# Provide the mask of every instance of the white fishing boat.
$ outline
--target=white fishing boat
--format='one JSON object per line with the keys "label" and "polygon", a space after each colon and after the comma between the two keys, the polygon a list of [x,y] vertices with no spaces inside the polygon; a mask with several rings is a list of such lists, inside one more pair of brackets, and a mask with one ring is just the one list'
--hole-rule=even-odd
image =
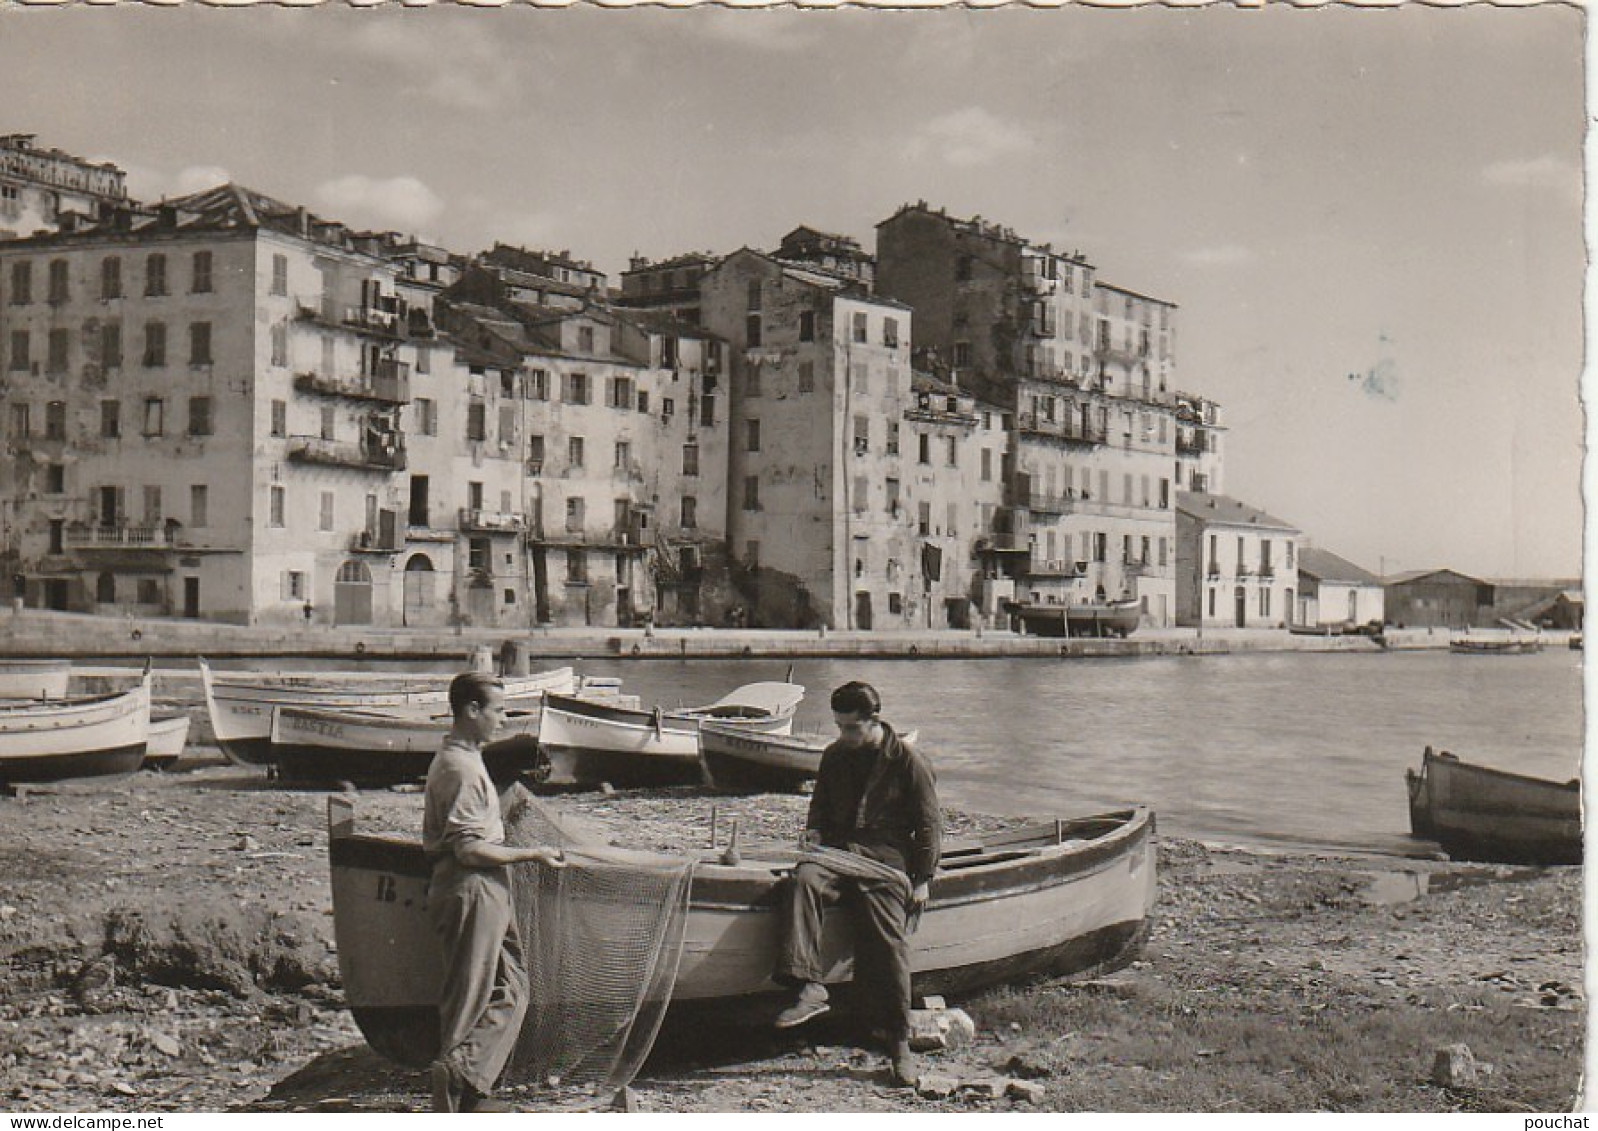
{"label": "white fishing boat", "polygon": [[[1088,817],[1046,822],[964,843],[948,843],[918,927],[910,940],[913,993],[959,995],[1017,978],[1113,968],[1134,956],[1144,936],[1155,893],[1154,816],[1142,807]],[[393,1060],[420,1067],[436,1055],[439,1026],[437,1006],[443,971],[438,942],[424,911],[429,865],[415,839],[357,834],[353,803],[338,796],[329,805],[334,930],[345,1000],[370,1047]],[[770,1019],[776,1012],[775,996],[783,992],[770,979],[780,938],[775,890],[795,858],[774,854],[732,865],[703,860],[695,865],[670,1004],[671,1010],[706,1011],[715,1018]],[[825,981],[838,984],[850,979],[850,934],[844,911],[828,911],[821,950]],[[573,843],[565,848],[575,867],[625,868],[630,859],[659,865],[660,856]],[[608,888],[588,898],[615,901]]]}
{"label": "white fishing boat", "polygon": [[136,772],[145,756],[150,720],[151,677],[147,671],[132,690],[114,694],[53,702],[0,704],[0,782],[14,784]]}
{"label": "white fishing boat", "polygon": [[700,724],[711,719],[752,733],[788,735],[805,688],[788,682],[757,682],[738,688],[713,703],[692,708],[640,710],[555,694],[545,696],[539,733],[540,746],[550,765],[549,782],[565,784],[597,784],[605,781],[616,787],[629,787],[700,783],[703,779],[700,755]]}
{"label": "white fishing boat", "polygon": [[[285,683],[279,673],[262,678],[250,673],[215,673],[202,657],[199,663],[208,709],[217,744],[230,759],[242,765],[271,766],[273,709],[281,705],[317,709],[363,709],[370,710],[436,708],[440,713],[448,711],[448,676],[432,676],[424,687],[372,686],[371,680],[343,682],[337,673],[299,673]],[[547,692],[570,694],[577,689],[576,676],[569,666],[528,676],[503,679],[507,706],[526,706],[536,703]]]}
{"label": "white fishing boat", "polygon": [[[413,711],[406,713],[363,708],[312,708],[284,704],[273,709],[270,755],[282,778],[299,781],[347,781],[360,784],[387,784],[424,779],[430,762],[452,726],[447,712],[436,717]],[[540,714],[536,706],[508,707],[497,738],[483,748],[483,758],[496,780],[508,781],[536,769],[538,754],[536,737]]]}
{"label": "white fishing boat", "polygon": [[[818,734],[786,735],[751,732],[739,725],[705,719],[700,728],[701,756],[707,781],[712,788],[728,793],[795,792],[817,777],[823,753],[834,738]],[[902,741],[914,745],[919,732],[911,731],[901,736]]]}
{"label": "white fishing boat", "polygon": [[0,700],[23,699],[31,700],[64,698],[67,693],[72,665],[70,661],[8,659],[0,661]]}
{"label": "white fishing boat", "polygon": [[190,717],[185,713],[167,713],[153,711],[149,727],[147,747],[143,763],[143,768],[160,770],[173,765],[182,754],[185,748],[191,723]]}

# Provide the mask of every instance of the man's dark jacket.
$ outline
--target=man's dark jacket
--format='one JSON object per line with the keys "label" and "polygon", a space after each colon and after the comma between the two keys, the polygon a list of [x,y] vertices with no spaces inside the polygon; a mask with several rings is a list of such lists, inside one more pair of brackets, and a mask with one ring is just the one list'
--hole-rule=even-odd
{"label": "man's dark jacket", "polygon": [[879,720],[883,733],[881,744],[854,749],[836,741],[824,750],[807,817],[807,828],[819,832],[823,845],[848,850],[904,870],[914,885],[931,879],[941,853],[941,815],[935,787],[935,776],[928,761],[913,750],[888,724]]}

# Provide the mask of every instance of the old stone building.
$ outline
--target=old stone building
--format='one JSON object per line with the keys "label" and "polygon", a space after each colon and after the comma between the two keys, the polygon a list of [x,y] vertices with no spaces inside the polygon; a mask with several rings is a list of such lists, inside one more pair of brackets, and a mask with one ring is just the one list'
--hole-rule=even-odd
{"label": "old stone building", "polygon": [[720,257],[708,252],[694,252],[655,262],[636,255],[631,258],[628,271],[622,272],[620,293],[614,297],[618,306],[663,312],[691,325],[702,325],[700,282],[720,261]]}
{"label": "old stone building", "polygon": [[370,572],[348,554],[357,534],[398,499],[406,451],[396,415],[408,399],[412,323],[394,295],[395,268],[349,230],[235,185],[165,203],[149,215],[120,211],[101,223],[0,244],[0,341],[4,341],[8,459],[0,470],[4,546],[16,590],[34,605],[263,621],[302,619],[308,603],[324,617],[341,603],[355,616],[372,601]]}
{"label": "old stone building", "polygon": [[946,373],[1007,413],[1014,433],[1004,473],[1005,505],[995,517],[993,550],[1026,548],[1027,564],[1016,572],[1017,599],[1059,604],[1137,596],[1150,623],[1165,626],[1174,617],[1174,501],[1177,427],[1171,385],[1175,368],[1175,305],[1104,283],[1084,255],[1029,242],[1006,228],[975,218],[966,221],[918,204],[905,207],[877,227],[877,290],[914,308],[917,355],[932,370]]}

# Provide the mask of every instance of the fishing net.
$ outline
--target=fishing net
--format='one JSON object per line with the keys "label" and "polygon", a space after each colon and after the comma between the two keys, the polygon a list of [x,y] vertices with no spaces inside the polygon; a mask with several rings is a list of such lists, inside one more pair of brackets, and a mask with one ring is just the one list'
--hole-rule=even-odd
{"label": "fishing net", "polygon": [[681,956],[693,860],[613,849],[520,789],[507,806],[506,843],[514,845],[548,845],[562,848],[568,865],[558,869],[536,864],[514,866],[515,902],[529,974],[529,1006],[518,1045],[504,1076],[504,1083],[588,1089],[607,1099],[629,1085],[649,1053],[669,1003]]}

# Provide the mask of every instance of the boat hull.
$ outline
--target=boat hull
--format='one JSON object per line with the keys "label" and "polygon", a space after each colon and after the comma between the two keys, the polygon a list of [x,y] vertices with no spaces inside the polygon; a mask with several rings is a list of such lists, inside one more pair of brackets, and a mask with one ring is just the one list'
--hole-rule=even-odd
{"label": "boat hull", "polygon": [[793,792],[816,778],[822,754],[827,744],[825,739],[749,733],[742,728],[706,722],[700,728],[700,751],[706,777],[713,788],[726,792]]}
{"label": "boat hull", "polygon": [[[550,766],[550,783],[592,785],[603,783],[622,788],[698,784],[704,781],[701,759],[700,726],[706,717],[698,714],[641,711],[553,695],[544,700],[539,730],[540,747]],[[719,719],[724,725],[762,734],[786,734],[792,729],[792,710],[785,714],[762,717]]]}
{"label": "boat hull", "polygon": [[140,768],[148,741],[151,680],[147,674],[136,688],[126,693],[58,703],[24,704],[0,710],[0,782],[29,783],[129,773]]}
{"label": "boat hull", "polygon": [[[284,707],[275,710],[270,757],[283,778],[296,781],[347,781],[370,786],[422,780],[450,728],[448,723],[424,718],[366,717],[347,711]],[[485,762],[495,780],[511,780],[520,774],[533,772],[538,765],[537,713],[524,711],[507,715],[499,738],[482,749]]]}
{"label": "boat hull", "polygon": [[144,768],[163,769],[175,763],[185,748],[191,721],[186,714],[164,719],[152,719],[149,727],[147,747],[143,763]]}
{"label": "boat hull", "polygon": [[1536,864],[1581,864],[1583,857],[1580,781],[1560,783],[1461,762],[1449,754],[1438,754],[1428,747],[1420,771],[1406,770],[1412,834],[1438,842],[1453,858],[1486,862]]}
{"label": "boat hull", "polygon": [[[202,660],[201,670],[209,713],[217,743],[230,760],[242,765],[264,767],[275,764],[271,736],[273,709],[279,705],[315,709],[409,709],[431,707],[447,712],[448,696],[447,685],[417,690],[358,690],[339,685],[336,673],[314,683],[295,677],[277,677],[285,682],[267,683],[251,682],[213,673]],[[576,689],[575,673],[568,667],[527,677],[505,679],[505,695],[507,706],[535,706],[546,691],[568,693]]]}
{"label": "boat hull", "polygon": [[[1055,825],[1065,842],[986,846],[964,865],[952,856],[932,884],[931,899],[910,942],[913,992],[963,994],[1022,976],[1063,975],[1127,961],[1140,943],[1154,895],[1153,817],[1144,809]],[[427,867],[418,843],[356,835],[347,809],[333,820],[330,842],[336,939],[346,999],[371,1048],[403,1064],[424,1065],[437,1054],[437,996],[442,960],[425,914]],[[788,860],[737,865],[699,864],[693,880],[671,1010],[677,1014],[710,1011],[727,1020],[771,1019],[773,997],[783,992],[770,978],[778,947],[777,890]],[[827,982],[846,983],[851,973],[848,924],[842,911],[830,913],[822,937]],[[1073,842],[1075,832],[1091,832],[1091,838]],[[333,799],[330,811],[348,801]]]}
{"label": "boat hull", "polygon": [[1022,605],[1016,611],[1026,634],[1044,637],[1126,637],[1138,628],[1141,617],[1141,607],[1138,601],[1123,605],[1078,604],[1074,605]]}

